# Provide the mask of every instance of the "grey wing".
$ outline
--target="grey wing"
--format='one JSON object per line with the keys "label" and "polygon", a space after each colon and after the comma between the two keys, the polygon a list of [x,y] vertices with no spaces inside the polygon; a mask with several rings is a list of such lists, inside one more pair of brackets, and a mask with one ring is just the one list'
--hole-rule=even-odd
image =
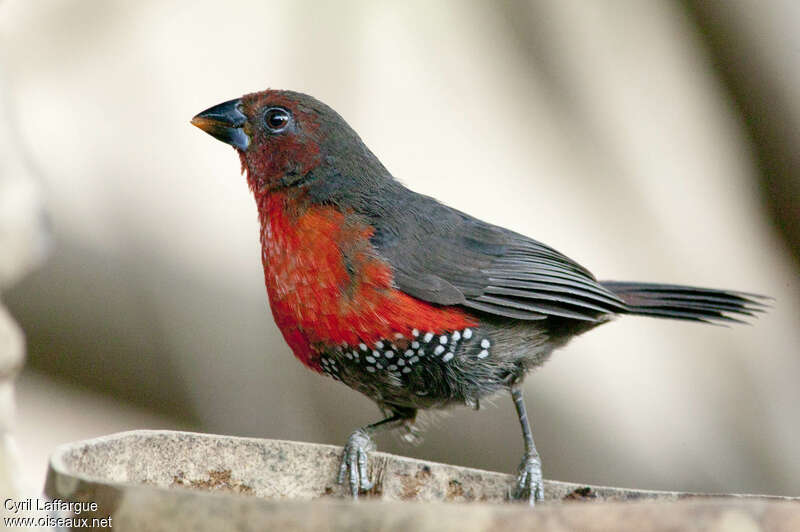
{"label": "grey wing", "polygon": [[514,232],[484,222],[444,205],[426,196],[415,195],[413,203],[409,202],[374,221],[375,232],[372,240],[377,252],[392,265],[396,287],[414,297],[439,305],[458,305],[494,315],[524,320],[540,320],[552,316],[596,322],[601,316],[627,310],[626,304],[598,282],[589,271],[559,252],[541,243]]}

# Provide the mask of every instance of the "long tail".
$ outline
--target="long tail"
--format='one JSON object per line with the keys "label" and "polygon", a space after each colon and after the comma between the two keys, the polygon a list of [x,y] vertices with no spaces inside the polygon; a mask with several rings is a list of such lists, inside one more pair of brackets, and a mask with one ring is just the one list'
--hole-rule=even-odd
{"label": "long tail", "polygon": [[768,307],[769,297],[755,294],[733,291],[664,284],[609,281],[601,281],[601,284],[615,294],[628,305],[629,314],[712,323],[728,322],[745,323],[733,315],[751,317],[760,312],[764,312]]}

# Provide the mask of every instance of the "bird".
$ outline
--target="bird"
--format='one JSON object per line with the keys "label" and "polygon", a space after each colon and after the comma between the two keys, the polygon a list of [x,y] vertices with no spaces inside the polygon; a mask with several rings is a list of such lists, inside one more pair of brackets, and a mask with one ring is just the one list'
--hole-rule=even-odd
{"label": "bird", "polygon": [[410,190],[393,176],[335,109],[308,95],[294,91],[268,89],[217,104],[194,116],[190,123],[235,149],[257,206],[265,285],[273,319],[296,358],[308,368],[338,381],[374,400],[385,418],[352,431],[344,447],[337,480],[354,500],[375,485],[369,474],[369,453],[376,449],[373,437],[379,432],[397,428],[409,440],[419,435],[414,423],[418,411],[464,405],[478,409],[482,400],[501,393],[509,393],[521,425],[524,450],[509,496],[532,506],[544,499],[542,462],[535,445],[522,393],[523,378],[571,339],[623,314],[718,324],[739,323],[769,307],[766,296],[738,291],[655,283],[598,281],[589,270],[548,245],[456,210],[431,197]]}

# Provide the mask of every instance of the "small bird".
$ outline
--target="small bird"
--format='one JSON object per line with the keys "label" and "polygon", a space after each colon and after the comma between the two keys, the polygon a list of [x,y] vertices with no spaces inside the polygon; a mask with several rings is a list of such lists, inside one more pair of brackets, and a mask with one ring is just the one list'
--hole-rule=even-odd
{"label": "small bird", "polygon": [[504,228],[489,224],[409,189],[398,182],[337,112],[311,96],[291,91],[265,90],[219,104],[196,115],[190,123],[236,149],[258,210],[265,282],[273,318],[294,354],[305,366],[338,380],[375,401],[386,418],[353,431],[345,445],[338,478],[353,497],[373,487],[368,470],[368,453],[376,448],[371,436],[382,430],[400,428],[409,439],[415,436],[414,420],[418,410],[463,405],[479,408],[480,400],[504,390],[510,392],[522,429],[524,452],[511,495],[532,505],[544,498],[542,470],[524,405],[521,384],[528,371],[543,364],[555,349],[563,346],[572,338],[623,314],[715,323],[739,322],[738,316],[752,316],[766,307],[763,296],[735,291],[651,283],[598,281],[587,269],[547,245]]}

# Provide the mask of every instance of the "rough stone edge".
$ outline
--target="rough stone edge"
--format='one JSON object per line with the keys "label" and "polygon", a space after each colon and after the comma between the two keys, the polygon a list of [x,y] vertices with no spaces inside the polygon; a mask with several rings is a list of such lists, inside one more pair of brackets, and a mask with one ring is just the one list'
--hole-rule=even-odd
{"label": "rough stone edge", "polygon": [[[106,486],[113,490],[122,490],[133,487],[142,487],[140,483],[122,482],[110,478],[94,477],[78,471],[72,471],[64,458],[75,452],[87,453],[91,448],[132,438],[184,438],[190,441],[196,440],[234,443],[246,443],[263,446],[282,445],[297,447],[302,452],[320,451],[337,461],[342,449],[338,446],[300,442],[227,436],[191,432],[160,430],[138,430],[117,433],[59,446],[51,455],[45,491],[50,497],[69,497],[72,493],[81,491],[79,486]],[[717,498],[799,502],[800,497],[789,497],[745,494],[704,494],[668,491],[638,490],[553,481],[546,480],[545,489],[551,500],[618,501],[649,499],[673,501],[689,498]],[[370,458],[371,464],[384,464],[398,463],[411,468],[437,467],[462,477],[467,476],[478,479],[488,477],[504,479],[510,487],[514,479],[512,475],[459,466],[429,462],[375,451]],[[322,468],[322,464],[316,463],[313,467]],[[338,463],[332,463],[334,472]]]}
{"label": "rough stone edge", "polygon": [[[63,457],[91,452],[91,447],[132,439],[174,438],[178,442],[227,442],[239,450],[254,445],[269,447],[292,446],[309,455],[325,456],[327,460],[337,460],[341,450],[338,446],[171,431],[139,430],[119,433],[59,446],[51,456],[45,492],[51,498],[98,503],[97,517],[113,516],[115,530],[141,530],[254,531],[269,528],[289,531],[370,529],[435,531],[514,530],[533,528],[545,530],[618,531],[701,531],[756,530],[785,531],[800,530],[800,506],[797,498],[738,495],[721,498],[695,494],[594,487],[597,497],[568,499],[604,501],[604,504],[556,503],[540,504],[534,512],[522,505],[478,502],[460,503],[365,500],[357,503],[341,498],[325,497],[315,500],[277,500],[184,488],[170,488],[127,482],[117,482],[71,470]],[[463,475],[499,477],[510,483],[513,479],[511,475],[422,461],[383,453],[374,453],[373,464],[399,462],[410,468],[445,468]],[[555,489],[567,493],[587,486],[548,481],[546,487],[552,495]]]}
{"label": "rough stone edge", "polygon": [[[181,434],[190,438],[219,439],[242,443],[276,444],[276,440],[264,440],[167,431],[130,431],[60,446],[51,457],[46,492],[49,497],[75,501],[93,501],[98,503],[97,517],[113,516],[115,530],[141,530],[254,531],[268,529],[292,531],[331,530],[437,531],[510,530],[531,529],[592,532],[661,531],[683,530],[689,532],[757,530],[784,532],[800,530],[800,505],[795,498],[748,496],[729,496],[718,498],[671,492],[638,491],[650,499],[606,502],[602,504],[560,503],[543,503],[533,511],[523,505],[511,504],[433,502],[426,504],[407,502],[370,500],[356,502],[332,498],[308,501],[296,500],[271,500],[228,493],[212,493],[196,489],[168,488],[94,478],[70,470],[62,459],[67,453],[87,451],[87,446],[100,445],[132,436],[147,437]],[[340,448],[335,446],[277,441],[281,445],[288,444],[338,453]],[[390,458],[402,460],[414,466],[422,464],[437,468],[440,464],[376,453]],[[454,469],[472,473],[499,474],[467,468]],[[550,483],[554,485],[576,486],[568,483]],[[82,513],[83,517],[93,517],[93,513]],[[629,493],[635,490],[615,490]]]}

